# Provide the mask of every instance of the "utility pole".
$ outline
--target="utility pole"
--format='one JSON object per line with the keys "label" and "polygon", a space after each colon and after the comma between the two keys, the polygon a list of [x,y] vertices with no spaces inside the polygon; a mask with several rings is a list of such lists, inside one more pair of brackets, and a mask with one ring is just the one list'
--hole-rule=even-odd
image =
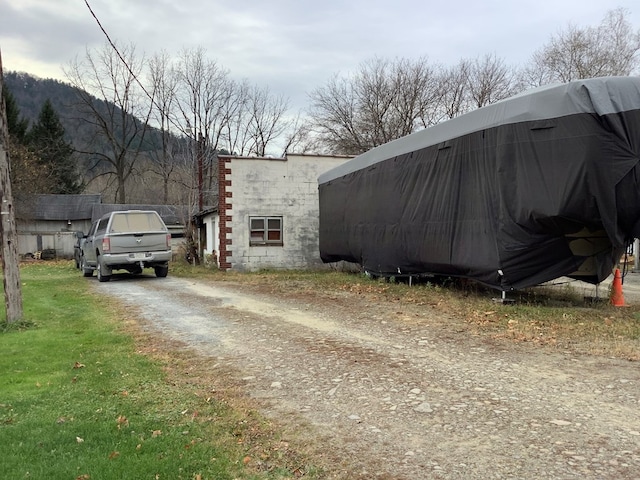
{"label": "utility pole", "polygon": [[204,145],[204,139],[202,133],[198,131],[197,146],[197,158],[198,180],[198,209],[200,214],[203,210],[204,204],[203,197],[204,199],[203,190],[203,167]]}
{"label": "utility pole", "polygon": [[9,169],[8,147],[9,143],[8,124],[6,113],[6,107],[3,92],[4,84],[1,55],[0,51],[0,237],[4,288],[7,323],[14,323],[22,318],[23,313],[20,274],[17,246],[17,236]]}

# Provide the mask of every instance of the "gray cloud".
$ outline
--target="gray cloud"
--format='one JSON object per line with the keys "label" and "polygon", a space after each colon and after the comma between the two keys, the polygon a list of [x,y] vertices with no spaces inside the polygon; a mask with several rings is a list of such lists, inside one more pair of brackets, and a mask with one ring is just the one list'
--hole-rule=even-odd
{"label": "gray cloud", "polygon": [[[321,85],[337,72],[344,74],[354,70],[362,62],[375,56],[416,58],[426,56],[434,63],[455,64],[462,58],[472,58],[492,52],[510,64],[523,63],[556,32],[571,22],[577,25],[597,25],[610,7],[597,0],[524,0],[520,2],[497,0],[426,3],[416,0],[325,0],[321,2],[306,0],[271,0],[265,3],[246,0],[88,0],[96,14],[112,38],[118,42],[135,44],[138,52],[154,53],[163,49],[175,55],[184,48],[200,46],[235,78],[248,80],[277,92],[288,93],[294,104],[304,103],[308,92]],[[13,69],[12,64],[33,65],[33,74],[42,75],[40,71],[48,66],[52,72],[84,52],[86,47],[99,48],[104,42],[104,37],[82,0],[0,0],[0,40],[5,68]],[[640,25],[640,9],[630,0],[622,0],[619,4],[633,10],[631,19],[637,29]]]}

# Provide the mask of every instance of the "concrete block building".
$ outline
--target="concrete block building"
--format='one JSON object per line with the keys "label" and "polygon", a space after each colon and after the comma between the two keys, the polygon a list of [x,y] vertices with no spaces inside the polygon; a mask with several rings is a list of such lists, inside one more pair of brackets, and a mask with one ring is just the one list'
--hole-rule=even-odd
{"label": "concrete block building", "polygon": [[318,238],[319,232],[318,175],[350,159],[348,156],[333,156],[289,154],[282,158],[258,157],[244,157],[222,154],[218,158],[218,173],[219,195],[218,208],[201,213],[201,240],[205,257],[216,263],[222,270],[254,271],[262,269],[292,269],[317,267],[322,265],[319,255]]}

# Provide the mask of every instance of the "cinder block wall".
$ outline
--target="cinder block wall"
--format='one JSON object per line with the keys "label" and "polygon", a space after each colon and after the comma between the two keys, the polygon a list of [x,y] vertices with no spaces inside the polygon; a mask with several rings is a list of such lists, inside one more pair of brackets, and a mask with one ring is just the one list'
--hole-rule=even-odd
{"label": "cinder block wall", "polygon": [[[317,267],[322,265],[319,255],[318,236],[319,222],[317,177],[325,171],[347,161],[351,157],[341,157],[306,155],[288,155],[285,159],[237,157],[220,157],[219,163],[220,187],[219,206],[220,268],[244,271],[255,271],[261,269],[292,269]],[[251,246],[249,219],[253,216],[266,216],[282,217],[282,246]]]}

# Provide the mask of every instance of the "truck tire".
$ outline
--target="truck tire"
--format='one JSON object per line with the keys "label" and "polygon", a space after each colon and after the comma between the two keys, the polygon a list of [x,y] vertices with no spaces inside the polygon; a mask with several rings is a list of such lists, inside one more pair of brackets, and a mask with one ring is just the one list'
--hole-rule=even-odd
{"label": "truck tire", "polygon": [[80,268],[82,269],[83,276],[86,277],[92,277],[93,275],[93,269],[87,265],[84,255],[82,256],[81,257],[81,264]]}
{"label": "truck tire", "polygon": [[[99,256],[97,259],[97,277],[99,282],[108,282],[111,278],[111,273],[110,269],[109,269],[103,265],[102,261]],[[107,275],[106,272],[110,272]]]}
{"label": "truck tire", "polygon": [[168,265],[164,265],[166,266],[158,266],[154,267],[154,269],[156,277],[158,277],[162,278],[167,277],[169,268]]}

